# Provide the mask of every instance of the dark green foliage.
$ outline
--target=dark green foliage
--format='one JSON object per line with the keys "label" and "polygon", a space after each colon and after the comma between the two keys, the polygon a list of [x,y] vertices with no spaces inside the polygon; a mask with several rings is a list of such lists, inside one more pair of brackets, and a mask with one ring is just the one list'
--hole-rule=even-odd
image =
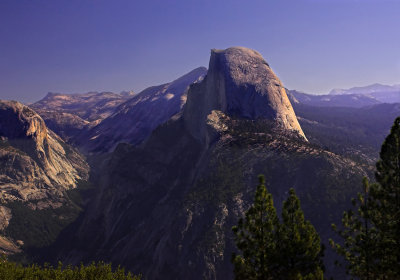
{"label": "dark green foliage", "polygon": [[235,236],[235,241],[238,248],[242,253],[241,255],[233,254],[232,259],[234,266],[235,279],[274,279],[274,274],[277,248],[276,237],[278,230],[279,222],[273,202],[272,195],[267,191],[265,186],[264,177],[260,175],[260,181],[256,191],[254,203],[247,212],[244,219],[240,219],[237,226],[233,227],[233,231]]}
{"label": "dark green foliage", "polygon": [[390,277],[400,279],[400,117],[395,120],[390,133],[385,140],[382,146],[380,154],[380,159],[376,164],[377,171],[375,175],[378,186],[371,191],[371,196],[374,203],[374,215],[372,216],[373,222],[378,230],[379,238],[379,249],[382,255],[381,264],[381,270]]}
{"label": "dark green foliage", "polygon": [[78,188],[66,191],[65,195],[67,199],[61,207],[57,208],[47,207],[49,208],[33,210],[27,204],[17,201],[6,204],[6,206],[12,210],[12,218],[8,226],[5,231],[5,234],[15,240],[24,240],[24,248],[38,248],[47,246],[54,242],[61,231],[78,217],[82,210],[82,192],[87,191],[91,187],[89,183],[85,181],[78,181]]}
{"label": "dark green foliage", "polygon": [[[370,195],[370,188],[367,178],[363,178],[363,182],[364,192],[358,194],[357,199],[352,200],[353,205],[357,208],[355,213],[352,209],[344,212],[342,222],[344,229],[339,231],[335,225],[333,225],[333,229],[343,238],[343,244],[336,243],[332,240],[329,241],[338,254],[342,256],[346,261],[346,272],[361,279],[382,279],[377,272],[379,270],[375,261],[377,252],[375,246],[377,239],[377,232],[370,219],[372,215],[372,203]],[[372,184],[371,188],[375,188],[377,186]]]}
{"label": "dark green foliage", "polygon": [[321,243],[320,238],[314,227],[310,222],[305,220],[303,212],[300,206],[300,201],[296,195],[294,189],[290,189],[288,198],[284,203],[282,213],[282,223],[280,227],[279,234],[277,241],[279,252],[279,275],[281,279],[323,279],[323,265],[322,261],[323,253],[323,247],[321,250]]}
{"label": "dark green foliage", "polygon": [[196,184],[191,192],[186,197],[186,202],[203,201],[210,203],[212,206],[216,207],[222,203],[226,203],[229,199],[237,194],[243,187],[243,171],[239,164],[235,164],[224,161],[218,160],[219,162],[210,164],[215,170],[211,171],[209,175],[205,178],[200,180]]}
{"label": "dark green foliage", "polygon": [[41,247],[49,245],[55,240],[57,236],[63,228],[74,220],[79,215],[79,210],[75,207],[66,205],[56,209],[50,208],[39,210],[32,210],[25,204],[21,202],[13,202],[5,205],[11,209],[13,215],[8,227],[6,229],[6,234],[16,240],[23,240],[25,244],[25,247]]}
{"label": "dark green foliage", "polygon": [[138,280],[142,277],[133,275],[129,272],[126,273],[124,269],[119,267],[113,271],[111,264],[107,264],[102,262],[97,263],[93,263],[87,266],[68,266],[64,267],[60,262],[57,267],[53,267],[46,264],[43,267],[35,264],[24,267],[20,264],[7,261],[4,257],[0,261],[0,279],[7,279],[32,280],[36,279],[45,280],[55,280],[53,279],[62,280]]}
{"label": "dark green foliage", "polygon": [[377,183],[369,186],[366,177],[363,182],[364,188],[364,193],[358,195],[358,199],[353,199],[353,204],[357,209],[356,213],[350,210],[344,213],[342,221],[344,230],[337,230],[335,224],[333,227],[343,239],[343,244],[339,244],[331,241],[338,254],[344,257],[348,273],[361,279],[400,279],[400,118],[396,118],[390,133],[384,142],[380,154],[380,159],[377,163],[377,168],[376,177]]}
{"label": "dark green foliage", "polygon": [[321,248],[319,235],[309,221],[305,221],[303,212],[300,207],[300,202],[292,188],[289,197],[284,203],[282,213],[282,223],[279,222],[273,202],[272,195],[267,191],[265,186],[264,177],[260,175],[260,182],[257,188],[253,205],[249,209],[246,213],[245,218],[239,220],[238,226],[233,227],[236,245],[242,254],[233,254],[232,259],[236,279],[323,279],[323,267],[322,263],[323,251]]}

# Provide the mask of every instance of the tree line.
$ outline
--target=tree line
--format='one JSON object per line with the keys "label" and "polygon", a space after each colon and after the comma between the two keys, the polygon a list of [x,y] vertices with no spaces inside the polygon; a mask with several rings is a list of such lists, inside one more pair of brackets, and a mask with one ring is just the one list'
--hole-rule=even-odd
{"label": "tree line", "polygon": [[[348,275],[352,278],[366,280],[379,279],[400,279],[400,116],[395,121],[381,148],[380,157],[376,165],[375,182],[370,184],[367,178],[362,179],[363,191],[352,199],[353,208],[343,213],[342,226],[331,225],[340,241],[336,242],[331,239],[330,244],[342,259],[337,265],[344,266]],[[233,254],[232,261],[234,268],[235,279],[263,280],[272,279],[304,280],[309,279],[324,279],[323,255],[324,249],[319,236],[312,224],[305,219],[299,200],[295,193],[294,189],[290,189],[287,200],[283,203],[282,218],[278,219],[272,196],[266,189],[264,177],[260,176],[253,204],[239,221],[237,226],[233,227],[234,239],[239,252]]]}
{"label": "tree line", "polygon": [[110,280],[141,280],[141,275],[137,276],[125,271],[123,268],[119,267],[113,270],[111,264],[102,262],[94,263],[94,262],[86,266],[82,264],[79,266],[64,266],[60,261],[58,266],[54,267],[48,264],[43,265],[31,264],[33,265],[26,266],[13,262],[8,261],[4,256],[0,260],[0,279],[8,280],[8,279],[31,280]]}

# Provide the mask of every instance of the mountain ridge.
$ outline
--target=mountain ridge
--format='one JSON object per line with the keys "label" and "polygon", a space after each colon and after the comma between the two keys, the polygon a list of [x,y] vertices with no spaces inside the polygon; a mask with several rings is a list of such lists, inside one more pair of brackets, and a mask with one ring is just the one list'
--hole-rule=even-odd
{"label": "mountain ridge", "polygon": [[386,85],[378,83],[375,83],[370,85],[364,86],[360,86],[354,87],[347,89],[333,89],[327,94],[330,95],[351,94],[369,94],[379,92],[396,92],[400,91],[400,84],[390,85]]}
{"label": "mountain ridge", "polygon": [[186,91],[190,84],[200,82],[203,78],[207,70],[205,67],[199,67],[168,83],[147,88],[125,102],[121,103],[115,110],[114,113],[92,128],[80,139],[78,144],[85,150],[89,152],[110,152],[121,142],[127,142],[135,145],[139,144],[148,137],[153,130],[159,125],[165,122],[174,115],[180,112],[186,101]]}

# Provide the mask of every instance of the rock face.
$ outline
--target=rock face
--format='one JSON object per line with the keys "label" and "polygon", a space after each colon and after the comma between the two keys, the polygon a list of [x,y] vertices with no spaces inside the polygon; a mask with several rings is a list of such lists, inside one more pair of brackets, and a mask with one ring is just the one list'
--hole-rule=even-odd
{"label": "rock face", "polygon": [[218,110],[228,115],[248,119],[267,119],[276,121],[279,126],[296,132],[305,139],[306,138],[297,120],[294,112],[285,90],[281,82],[260,54],[253,50],[241,47],[234,47],[223,50],[212,50],[210,59],[209,70],[205,79],[200,83],[191,86],[187,103],[185,107],[184,118],[186,124],[192,135],[199,139],[206,138],[206,123],[205,121],[212,110]]}
{"label": "rock face", "polygon": [[113,114],[104,120],[92,129],[80,139],[78,145],[86,151],[93,152],[108,152],[114,149],[118,143],[124,142],[136,145],[146,139],[157,126],[165,122],[180,111],[186,102],[186,92],[189,86],[202,80],[208,70],[204,67],[200,67],[169,83],[148,88],[122,104],[117,108]]}
{"label": "rock face", "polygon": [[[83,156],[63,141],[53,132],[47,128],[42,118],[30,108],[20,103],[13,101],[0,101],[0,207],[0,250],[7,253],[14,253],[19,251],[14,234],[29,236],[32,228],[37,230],[35,223],[41,219],[37,217],[32,221],[26,216],[19,217],[17,221],[13,220],[15,210],[19,213],[47,209],[56,209],[62,207],[68,210],[73,209],[66,206],[70,201],[65,191],[75,188],[80,180],[88,180],[89,168]],[[69,219],[69,213],[65,213],[56,223],[62,224],[64,220]],[[47,228],[46,232],[41,232],[39,238],[46,236],[51,229]],[[20,229],[24,223],[25,227],[24,231],[19,230],[15,232],[16,227]],[[12,222],[14,228],[9,232],[9,226]],[[58,219],[53,217],[46,217],[47,220]],[[28,225],[32,225],[31,229]]]}
{"label": "rock face", "polygon": [[78,263],[82,261],[105,260],[120,264],[137,273],[143,273],[147,279],[233,279],[233,268],[229,260],[235,247],[231,229],[252,202],[258,174],[265,174],[269,190],[274,196],[278,209],[292,186],[300,197],[306,217],[314,224],[325,242],[331,235],[331,222],[338,222],[349,198],[357,192],[357,184],[366,171],[354,162],[311,144],[306,141],[281,84],[258,53],[244,48],[232,48],[224,51],[212,51],[209,70],[204,80],[191,86],[188,92],[188,99],[183,112],[158,127],[142,145],[134,147],[127,144],[120,144],[110,156],[95,185],[99,186],[80,223],[67,234],[68,238],[58,245],[64,248],[55,259],[62,258],[65,262]]}
{"label": "rock face", "polygon": [[0,101],[0,135],[2,139],[0,151],[0,157],[3,163],[0,168],[0,185],[2,197],[5,201],[16,200],[26,201],[33,200],[39,200],[58,195],[62,197],[62,191],[76,187],[77,180],[82,179],[87,179],[88,173],[88,167],[85,162],[84,158],[67,145],[55,134],[47,128],[42,118],[31,109],[20,103],[12,101]]}
{"label": "rock face", "polygon": [[89,122],[74,114],[56,111],[50,111],[38,109],[37,112],[42,118],[45,122],[47,127],[53,131],[64,140],[69,143],[74,144],[80,136],[85,134],[88,130],[96,125],[100,121]]}

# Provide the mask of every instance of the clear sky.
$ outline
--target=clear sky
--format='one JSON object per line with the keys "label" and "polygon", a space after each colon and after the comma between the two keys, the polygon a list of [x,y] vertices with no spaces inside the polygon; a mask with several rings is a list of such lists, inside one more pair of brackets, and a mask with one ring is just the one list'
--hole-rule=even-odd
{"label": "clear sky", "polygon": [[400,83],[400,0],[192,0],[107,0],[0,0],[0,98],[30,102],[38,100],[50,91],[67,93],[97,91],[142,90],[146,87],[170,81],[199,66],[208,66],[210,48],[226,48],[232,46],[243,46],[253,48],[260,52],[282,80],[286,87],[312,93],[325,93],[334,88],[344,88],[375,83],[394,84]]}

